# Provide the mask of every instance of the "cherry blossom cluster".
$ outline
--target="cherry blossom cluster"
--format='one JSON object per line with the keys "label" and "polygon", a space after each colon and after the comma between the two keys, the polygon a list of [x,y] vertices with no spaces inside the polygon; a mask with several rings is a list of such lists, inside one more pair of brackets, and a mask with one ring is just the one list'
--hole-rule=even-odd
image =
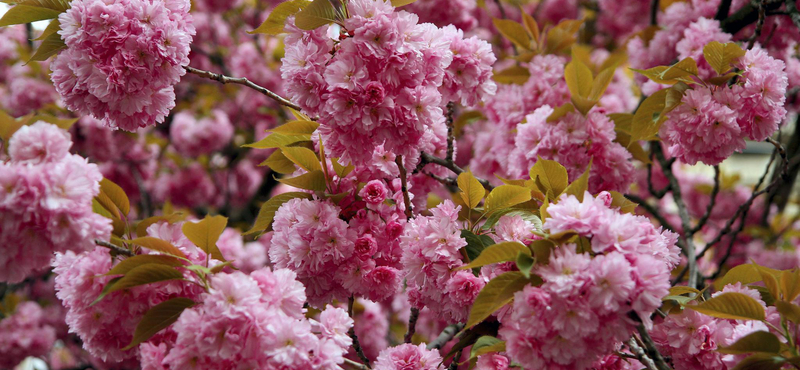
{"label": "cherry blossom cluster", "polygon": [[281,68],[288,95],[310,116],[319,116],[319,130],[326,148],[335,156],[359,164],[369,160],[374,149],[382,144],[387,151],[413,158],[418,157],[421,138],[435,125],[442,125],[446,119],[442,107],[452,100],[472,105],[494,93],[496,88],[491,78],[491,66],[495,60],[490,45],[476,37],[464,38],[462,32],[454,27],[437,28],[431,24],[419,24],[416,14],[396,10],[384,0],[356,0],[346,3],[350,14],[336,40],[328,36],[337,29],[324,26],[312,31],[303,31],[290,25],[290,33],[285,40],[286,52]]}
{"label": "cherry blossom cluster", "polygon": [[476,277],[470,270],[455,270],[465,265],[461,251],[468,243],[461,236],[461,224],[458,220],[458,214],[461,208],[447,200],[430,210],[431,216],[418,217],[409,221],[403,234],[401,246],[403,251],[402,261],[406,275],[406,291],[412,306],[418,308],[427,307],[448,322],[462,322],[466,321],[471,305],[488,279],[482,275]]}
{"label": "cherry blossom cluster", "polygon": [[388,298],[398,290],[401,282],[399,237],[403,230],[405,221],[401,208],[384,204],[388,198],[397,203],[403,203],[402,192],[397,189],[391,191],[382,180],[371,180],[359,192],[360,202],[351,197],[350,204],[342,201],[343,207],[338,206],[327,200],[292,199],[281,206],[275,215],[269,250],[270,261],[278,268],[287,268],[298,273],[298,280],[304,283],[309,301],[312,305],[319,307],[336,299],[343,301],[353,294],[378,301]]}
{"label": "cherry blossom cluster", "polygon": [[4,247],[0,259],[0,281],[14,283],[23,281],[28,275],[48,267],[54,252],[64,252],[70,250],[79,252],[93,248],[95,239],[108,238],[112,228],[109,220],[93,212],[92,200],[99,192],[99,182],[103,179],[96,165],[88,163],[86,159],[68,152],[72,144],[69,134],[52,124],[40,121],[28,126],[23,126],[12,136],[8,143],[9,161],[0,163],[0,242]]}
{"label": "cherry blossom cluster", "polygon": [[544,228],[552,234],[571,232],[588,239],[587,245],[580,248],[575,244],[567,244],[556,247],[551,253],[548,264],[536,266],[532,272],[541,277],[544,283],[540,286],[529,286],[515,295],[512,312],[502,318],[500,336],[506,340],[508,355],[525,368],[560,368],[587,369],[598,358],[614,350],[618,342],[626,340],[636,325],[628,315],[634,313],[647,324],[651,315],[661,304],[661,297],[668,295],[670,271],[678,262],[677,234],[656,229],[647,218],[620,212],[610,207],[611,197],[609,193],[600,193],[596,198],[586,193],[582,202],[572,195],[562,195],[558,203],[550,206]]}
{"label": "cherry blossom cluster", "polygon": [[528,173],[528,169],[540,158],[557,161],[567,168],[570,180],[574,180],[585,171],[591,160],[591,169],[589,179],[589,192],[610,191],[623,191],[628,188],[633,178],[634,168],[630,161],[631,155],[624,147],[615,141],[614,123],[605,115],[595,110],[591,111],[585,116],[577,112],[570,113],[554,122],[548,122],[548,117],[554,112],[550,106],[543,106],[526,116],[526,122],[517,126],[517,134],[515,140],[515,149],[511,154],[513,159],[509,166],[514,172],[516,178],[524,178]]}
{"label": "cherry blossom cluster", "polygon": [[176,335],[172,349],[163,344],[143,352],[143,364],[153,364],[153,368],[162,369],[192,368],[199,369],[236,369],[241,368],[326,370],[341,369],[339,365],[352,342],[347,333],[353,325],[353,321],[343,309],[329,306],[321,313],[318,321],[306,319],[304,305],[305,299],[304,288],[295,278],[295,274],[288,270],[263,268],[248,274],[238,272],[217,274],[209,279],[210,290],[199,297],[202,303],[184,311],[172,328]]}
{"label": "cherry blossom cluster", "polygon": [[681,104],[671,112],[661,129],[661,136],[669,148],[670,154],[689,164],[701,162],[711,165],[716,165],[736,151],[741,151],[745,146],[745,138],[760,141],[772,135],[778,128],[787,112],[784,107],[786,90],[788,83],[784,62],[770,57],[763,49],[750,49],[737,64],[743,74],[733,86],[719,86],[699,87],[686,91]]}
{"label": "cherry blossom cluster", "polygon": [[[197,298],[204,290],[198,285],[191,283],[191,274],[186,273],[187,281],[171,281],[135,287],[121,291],[113,292],[98,300],[104,288],[114,277],[106,274],[118,263],[111,256],[108,249],[99,247],[93,250],[77,254],[71,251],[57,255],[53,265],[57,276],[55,282],[58,297],[67,310],[66,321],[71,331],[81,338],[85,350],[102,360],[111,363],[136,364],[139,351],[138,346],[126,351],[120,350],[131,342],[137,325],[147,311],[157,304],[175,297]],[[184,253],[191,262],[199,264],[206,261],[206,254],[189,241],[181,231],[181,223],[171,224],[161,222],[149,226],[147,230],[148,236],[155,237],[169,242]],[[154,337],[149,343],[158,347],[162,342],[169,343],[174,334],[170,332],[163,332]]]}
{"label": "cherry blossom cluster", "polygon": [[190,2],[185,0],[119,0],[111,1],[89,0],[73,0],[69,9],[58,17],[61,27],[59,32],[67,47],[53,60],[51,78],[66,107],[75,112],[103,119],[108,126],[129,131],[162,122],[175,104],[174,86],[185,73],[183,66],[188,64],[189,46],[195,31],[189,11]]}
{"label": "cherry blossom cluster", "polygon": [[444,370],[444,366],[441,365],[443,359],[438,352],[426,349],[425,345],[401,344],[401,345],[387,349],[381,352],[373,368],[376,370]]}
{"label": "cherry blossom cluster", "polygon": [[[715,351],[720,348],[732,345],[741,338],[757,331],[770,331],[767,325],[762,321],[722,319],[711,317],[690,309],[685,309],[677,314],[671,314],[653,327],[652,337],[661,353],[670,357],[676,369],[699,370],[723,370],[732,369],[747,356],[743,355],[723,354]],[[775,307],[767,307],[757,290],[743,286],[739,282],[725,286],[722,290],[712,294],[712,298],[727,292],[743,293],[757,301],[767,311],[767,323],[780,326],[781,320]]]}
{"label": "cherry blossom cluster", "polygon": [[28,356],[44,356],[49,352],[56,339],[56,332],[54,327],[48,324],[44,311],[38,303],[31,301],[19,303],[9,315],[0,320],[0,367],[9,369],[13,368]]}
{"label": "cherry blossom cluster", "polygon": [[185,111],[175,114],[170,126],[170,140],[178,152],[189,157],[196,157],[203,154],[208,154],[219,150],[225,147],[230,141],[234,132],[234,128],[229,119],[226,113],[220,110],[214,110],[211,117],[205,117],[197,119],[190,113]]}

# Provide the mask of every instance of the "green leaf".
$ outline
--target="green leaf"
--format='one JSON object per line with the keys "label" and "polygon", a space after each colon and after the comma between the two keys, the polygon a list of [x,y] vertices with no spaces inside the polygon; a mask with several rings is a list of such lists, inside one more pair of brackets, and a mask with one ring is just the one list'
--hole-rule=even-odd
{"label": "green leaf", "polygon": [[416,1],[417,0],[391,0],[391,3],[395,8],[410,4]]}
{"label": "green leaf", "polygon": [[486,235],[477,235],[472,232],[468,230],[461,230],[460,236],[466,240],[467,244],[464,248],[466,249],[467,256],[469,259],[471,261],[478,258],[486,248],[494,244],[494,240],[490,237]]}
{"label": "green leaf", "polygon": [[609,192],[612,196],[612,200],[611,207],[619,209],[621,213],[632,213],[637,209],[638,204],[629,200],[621,193],[614,191]]}
{"label": "green leaf", "polygon": [[572,97],[580,97],[587,98],[592,90],[593,78],[592,71],[584,64],[576,59],[574,59],[566,65],[564,72],[564,76],[567,86]]}
{"label": "green leaf", "polygon": [[485,247],[476,258],[471,260],[469,264],[458,268],[459,270],[464,269],[470,269],[480,267],[491,264],[516,260],[519,253],[528,254],[526,255],[531,256],[531,252],[527,247],[520,243],[507,241]]}
{"label": "green leaf", "polygon": [[[743,285],[750,284],[755,282],[762,281],[762,277],[758,269],[755,264],[742,264],[731,269],[721,278],[715,281],[713,285],[716,290],[722,290],[726,285],[738,282]],[[774,275],[781,273],[777,270],[771,269],[763,267],[766,271],[770,271]]]}
{"label": "green leaf", "polygon": [[523,25],[528,32],[532,39],[534,43],[536,48],[538,48],[538,43],[540,40],[540,30],[538,24],[535,19],[526,12],[522,11]]}
{"label": "green leaf", "polygon": [[596,101],[600,99],[613,79],[615,72],[615,67],[610,67],[602,71],[596,76],[595,76],[593,81],[591,90],[589,93],[588,98],[593,101]]}
{"label": "green leaf", "polygon": [[60,30],[60,23],[58,19],[56,18],[51,21],[45,29],[40,36],[33,40],[39,41],[44,39]]}
{"label": "green leaf", "polygon": [[546,194],[548,190],[553,192],[553,198],[550,200],[555,200],[569,186],[567,169],[557,162],[555,161],[543,159],[540,156],[529,172],[530,178],[535,181],[538,178],[544,188],[539,190]]}
{"label": "green leaf", "polygon": [[153,335],[166,328],[176,321],[184,310],[190,308],[196,304],[190,299],[182,297],[173,298],[158,304],[147,311],[137,325],[131,343],[121,350],[128,350],[150,339]]}
{"label": "green leaf", "polygon": [[607,116],[613,121],[615,125],[615,129],[624,132],[629,135],[630,134],[633,120],[633,114],[625,113],[612,113]]}
{"label": "green leaf", "polygon": [[101,205],[118,218],[127,217],[130,212],[130,203],[128,198],[123,189],[118,185],[104,177],[100,182],[100,192],[97,197],[97,198]]}
{"label": "green leaf", "polygon": [[527,50],[531,50],[531,40],[529,35],[524,26],[514,21],[505,19],[493,18],[493,23],[495,27],[503,36],[519,47]]}
{"label": "green leaf", "polygon": [[315,153],[309,149],[302,147],[285,147],[281,149],[285,157],[290,160],[301,168],[309,172],[323,169],[320,164],[320,161]]}
{"label": "green leaf", "polygon": [[144,247],[154,251],[162,252],[170,255],[183,258],[187,258],[185,254],[176,247],[169,242],[164,240],[149,236],[145,236],[129,240],[130,243]]}
{"label": "green leaf", "polygon": [[0,19],[0,27],[3,27],[18,24],[22,24],[56,18],[62,12],[57,10],[23,4],[18,4],[8,10]]}
{"label": "green leaf", "polygon": [[290,174],[296,171],[297,169],[292,161],[286,157],[280,149],[277,149],[263,162],[259,166],[266,166],[278,173],[283,174]]}
{"label": "green leaf", "polygon": [[483,186],[471,172],[463,172],[457,176],[457,182],[458,186],[461,191],[459,194],[461,198],[470,209],[476,209],[487,192]]}
{"label": "green leaf", "polygon": [[292,199],[298,198],[307,199],[311,199],[311,194],[300,192],[286,192],[273,197],[262,205],[256,218],[254,225],[251,229],[244,233],[244,235],[248,235],[262,232],[270,228],[276,212],[284,203]]}
{"label": "green leaf", "polygon": [[521,66],[514,65],[496,73],[494,73],[492,77],[496,82],[504,84],[513,84],[522,85],[526,83],[529,79],[531,77],[529,69]]}
{"label": "green leaf", "polygon": [[142,255],[138,255],[126,258],[116,265],[108,272],[104,275],[124,275],[126,274],[136,267],[148,264],[158,264],[176,267],[184,266],[183,262],[179,259],[169,255],[153,254],[144,254]]}
{"label": "green leaf", "polygon": [[708,300],[697,305],[686,306],[686,308],[691,309],[709,316],[725,319],[752,320],[765,320],[765,310],[758,301],[744,294],[735,292],[729,292],[720,294]]}
{"label": "green leaf", "polygon": [[790,302],[794,300],[800,293],[800,270],[796,269],[791,270],[781,271],[780,282],[781,288],[783,295],[783,300]]}
{"label": "green leaf", "polygon": [[760,354],[755,354],[746,358],[737,364],[732,370],[776,370],[781,369],[786,362],[786,360],[780,356],[758,353]]}
{"label": "green leaf", "polygon": [[800,323],[800,306],[795,304],[784,301],[776,300],[774,303],[776,308],[783,318],[797,324]]}
{"label": "green leaf", "polygon": [[690,57],[684,59],[666,69],[662,74],[661,78],[664,80],[670,80],[681,79],[690,76],[697,76],[698,72],[698,68],[696,63],[694,59]]}
{"label": "green leaf", "polygon": [[[25,120],[18,120],[4,112],[5,111],[0,110],[0,139],[3,143],[7,143],[16,131],[20,128],[25,125]],[[2,145],[7,151],[8,145]]]}
{"label": "green leaf", "polygon": [[57,33],[53,33],[44,39],[34,54],[27,62],[34,61],[45,61],[50,57],[56,54],[61,50],[67,47],[65,43]]}
{"label": "green leaf", "polygon": [[310,135],[285,135],[278,133],[273,133],[257,142],[249,144],[241,145],[245,147],[260,149],[275,148],[283,147],[300,142],[310,141],[311,139]]}
{"label": "green leaf", "polygon": [[770,294],[777,299],[780,299],[780,289],[779,284],[775,276],[771,273],[770,269],[760,266],[754,263],[754,265],[759,272],[766,288],[767,288]]}
{"label": "green leaf", "polygon": [[591,169],[592,164],[592,160],[590,158],[590,162],[582,175],[570,184],[567,187],[564,192],[569,195],[575,196],[579,201],[583,202],[584,196],[588,189],[588,180]]}
{"label": "green leaf", "polygon": [[566,115],[571,113],[575,111],[575,106],[571,103],[566,103],[558,107],[554,108],[553,112],[547,117],[546,122],[550,123],[555,122]]}
{"label": "green leaf", "polygon": [[489,353],[496,352],[505,352],[505,342],[492,336],[481,336],[473,345],[470,351],[470,359],[475,359],[479,356]]}
{"label": "green leaf", "polygon": [[135,267],[126,274],[108,290],[108,294],[121,290],[128,289],[134,287],[158,282],[183,279],[183,273],[175,268],[170,266],[158,264],[146,264]]}
{"label": "green leaf", "polygon": [[645,99],[636,111],[631,124],[631,141],[648,140],[655,140],[660,128],[662,122],[661,116],[666,104],[666,99],[667,89],[661,89]]}
{"label": "green leaf", "polygon": [[535,262],[531,256],[529,250],[527,253],[523,252],[519,252],[516,259],[516,265],[519,270],[526,278],[530,278],[530,272]]}
{"label": "green leaf", "polygon": [[302,189],[320,192],[326,190],[326,180],[323,171],[319,170],[315,170],[295,177],[278,179],[279,182]]}
{"label": "green leaf", "polygon": [[500,185],[492,190],[485,200],[485,213],[491,213],[503,209],[511,207],[518,204],[526,202],[531,199],[531,195],[530,190],[524,187],[513,185]]}
{"label": "green leaf", "polygon": [[522,289],[531,282],[520,271],[511,271],[498,276],[491,280],[485,285],[476,298],[472,306],[466,326],[466,328],[470,328],[476,325],[513,300],[514,293]]}
{"label": "green leaf", "polygon": [[312,30],[325,25],[336,22],[339,18],[337,11],[329,0],[315,0],[306,6],[295,15],[295,23],[297,27],[303,30]]}
{"label": "green leaf", "polygon": [[270,132],[277,133],[290,136],[305,135],[311,135],[319,127],[318,123],[314,121],[304,120],[294,120],[286,123],[273,129],[269,130]]}
{"label": "green leaf", "polygon": [[226,217],[218,215],[212,217],[207,215],[204,219],[198,222],[186,222],[182,227],[183,234],[193,243],[199,248],[216,259],[225,262],[224,258],[216,245],[219,238],[226,228],[228,219]]}
{"label": "green leaf", "polygon": [[669,289],[670,295],[694,294],[699,296],[700,292],[700,291],[694,288],[686,286],[675,286]]}
{"label": "green leaf", "polygon": [[89,305],[90,307],[101,301],[107,294],[109,294],[110,290],[118,281],[122,279],[122,277],[117,277],[110,280],[109,281],[103,288],[101,292],[95,300]]}
{"label": "green leaf", "polygon": [[781,344],[778,338],[773,334],[766,331],[757,331],[741,338],[733,344],[727,347],[720,347],[717,351],[721,353],[728,354],[764,353],[771,353],[778,354],[780,351]]}
{"label": "green leaf", "polygon": [[252,31],[249,31],[250,34],[260,34],[277,35],[283,33],[286,20],[301,10],[311,2],[310,0],[290,0],[281,3],[271,11],[268,17],[259,27]]}
{"label": "green leaf", "polygon": [[533,250],[533,255],[537,264],[545,265],[549,263],[549,257],[551,252],[556,246],[554,242],[546,239],[541,239],[535,241],[530,244],[530,249]]}
{"label": "green leaf", "polygon": [[732,68],[732,64],[745,55],[745,51],[736,44],[734,43],[729,43],[723,44],[717,41],[713,41],[703,47],[703,54],[705,59],[708,63],[719,75],[723,75]]}

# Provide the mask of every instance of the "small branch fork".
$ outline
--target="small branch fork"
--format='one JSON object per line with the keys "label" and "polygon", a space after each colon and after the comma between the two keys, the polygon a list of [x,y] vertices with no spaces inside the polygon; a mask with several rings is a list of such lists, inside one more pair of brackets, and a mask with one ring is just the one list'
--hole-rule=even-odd
{"label": "small branch fork", "polygon": [[189,73],[205,78],[217,81],[223,84],[237,84],[246,86],[257,91],[274,100],[280,104],[298,111],[302,109],[292,102],[265,88],[252,82],[244,77],[240,78],[232,77],[204,70],[197,69],[189,66],[184,66],[184,69]]}
{"label": "small branch fork", "polygon": [[124,255],[130,257],[134,256],[134,253],[128,249],[122,248],[118,246],[108,242],[101,240],[97,239],[93,242],[98,246],[101,246],[109,249],[117,253],[117,254]]}
{"label": "small branch fork", "polygon": [[[353,347],[356,353],[363,363],[363,365],[353,362],[357,365],[361,365],[363,369],[371,369],[369,358],[366,357],[361,346],[355,331],[354,327],[351,327],[348,334],[351,338],[353,342]],[[352,319],[353,315],[354,298],[352,295],[348,300],[348,314]]]}

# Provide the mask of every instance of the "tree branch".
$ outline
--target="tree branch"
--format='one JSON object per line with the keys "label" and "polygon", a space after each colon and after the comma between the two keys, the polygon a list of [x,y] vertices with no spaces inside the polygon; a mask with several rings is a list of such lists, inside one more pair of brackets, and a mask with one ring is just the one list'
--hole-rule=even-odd
{"label": "tree branch", "polygon": [[183,68],[189,73],[205,78],[217,81],[223,84],[231,83],[246,86],[259,92],[274,100],[280,104],[298,111],[302,110],[299,106],[271,91],[261,86],[254,83],[243,77],[241,78],[232,77],[208,71],[202,70],[187,66]]}
{"label": "tree branch", "polygon": [[454,126],[453,128],[454,121],[453,116],[455,107],[453,102],[448,102],[446,106],[447,112],[446,118],[447,130],[447,144],[446,161],[450,162],[454,162],[454,140],[455,140],[453,132]]}
{"label": "tree branch", "polygon": [[108,242],[101,240],[97,239],[93,241],[96,245],[104,247],[109,249],[117,253],[118,254],[124,255],[130,257],[134,256],[133,252],[127,249],[118,246]]}
{"label": "tree branch", "polygon": [[765,0],[759,1],[757,6],[758,10],[758,17],[756,27],[748,42],[747,49],[752,49],[757,39],[760,35],[765,21],[766,15],[765,5],[764,4]]}
{"label": "tree branch", "polygon": [[[355,332],[354,326],[350,328],[348,333],[352,340],[354,349],[359,358],[361,359],[367,369],[371,369],[370,362],[368,358],[365,355]],[[350,296],[348,300],[348,315],[353,319],[353,313],[354,297]]]}
{"label": "tree branch", "polygon": [[442,331],[436,339],[427,344],[427,350],[439,349],[443,348],[445,344],[452,340],[454,336],[464,328],[464,324],[459,323],[449,325]]}
{"label": "tree branch", "polygon": [[732,0],[722,0],[719,7],[718,8],[714,18],[715,19],[719,21],[723,21],[725,19],[729,16]]}
{"label": "tree branch", "polygon": [[413,218],[412,206],[409,195],[408,191],[407,180],[407,172],[404,166],[403,161],[403,156],[399,154],[396,158],[396,163],[400,172],[401,182],[401,189],[403,194],[405,209],[405,214],[407,219]]}
{"label": "tree branch", "polygon": [[[417,167],[414,171],[414,173],[420,172],[426,164],[437,164],[442,166],[450,170],[457,175],[461,174],[465,171],[453,162],[448,160],[431,155],[425,152],[421,152],[420,162]],[[494,188],[487,180],[478,178],[478,180],[487,190],[491,190]]]}
{"label": "tree branch", "polygon": [[702,229],[709,219],[715,205],[716,199],[720,189],[720,170],[718,165],[714,166],[715,175],[714,180],[714,184],[710,198],[709,203],[705,212],[701,217],[696,226],[692,229],[691,234],[693,235]]}
{"label": "tree branch", "polygon": [[411,310],[407,331],[404,337],[404,343],[411,343],[414,335],[416,331],[416,326],[420,311],[419,309],[412,307]]}
{"label": "tree branch", "polygon": [[660,1],[658,0],[651,0],[650,9],[650,25],[657,25],[657,14],[659,9],[659,5]]}

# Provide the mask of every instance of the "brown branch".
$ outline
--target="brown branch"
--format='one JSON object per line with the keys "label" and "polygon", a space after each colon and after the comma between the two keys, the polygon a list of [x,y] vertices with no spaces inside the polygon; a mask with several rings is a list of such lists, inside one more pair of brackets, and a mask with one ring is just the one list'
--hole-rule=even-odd
{"label": "brown branch", "polygon": [[764,5],[765,0],[759,1],[757,6],[758,10],[758,17],[755,29],[748,42],[747,49],[752,49],[757,39],[760,35],[765,21],[766,16],[765,3]]}
{"label": "brown branch", "polygon": [[449,102],[446,106],[447,112],[446,120],[447,128],[447,150],[445,159],[449,162],[454,162],[454,140],[455,140],[453,132],[454,127],[454,121],[453,117],[454,113],[454,107],[455,107],[453,102]]}
{"label": "brown branch", "polygon": [[[450,170],[457,175],[461,174],[465,171],[453,162],[448,160],[431,155],[425,152],[421,152],[420,162],[417,167],[413,172],[416,173],[420,172],[425,165],[430,164],[435,164],[440,165]],[[478,181],[488,190],[492,190],[494,187],[487,180],[478,178]]]}
{"label": "brown branch", "polygon": [[[720,20],[723,31],[727,33],[734,34],[758,20],[758,7],[749,2],[733,14]],[[784,4],[784,0],[778,1],[769,1],[765,2],[764,7],[766,12],[771,12],[777,10],[780,6]],[[787,3],[787,9],[793,6],[794,1],[790,0],[785,2]]]}
{"label": "brown branch", "polygon": [[632,353],[634,358],[644,365],[647,370],[658,370],[658,369],[652,359],[647,356],[645,350],[639,345],[634,337],[631,337],[626,343]]}
{"label": "brown branch", "polygon": [[401,182],[401,189],[403,194],[405,209],[405,214],[407,219],[413,218],[412,206],[409,195],[408,191],[407,180],[407,172],[404,166],[403,161],[403,156],[399,154],[396,158],[396,163],[400,172]]}
{"label": "brown branch", "polygon": [[409,319],[408,328],[406,333],[404,336],[404,343],[411,343],[414,335],[416,331],[416,326],[420,311],[419,309],[412,307]]}
{"label": "brown branch", "polygon": [[631,312],[630,315],[635,321],[639,322],[637,329],[642,346],[642,348],[653,362],[657,370],[672,370],[666,362],[662,355],[660,353],[641,320],[635,312]]}
{"label": "brown branch", "polygon": [[720,189],[720,170],[717,164],[714,168],[715,174],[714,181],[714,185],[710,196],[710,200],[705,212],[701,217],[696,226],[692,229],[691,234],[693,235],[702,229],[709,219],[715,205],[716,199]]}
{"label": "brown branch", "polygon": [[97,246],[101,246],[109,249],[117,253],[118,254],[124,255],[130,257],[134,256],[133,252],[127,249],[118,246],[108,242],[101,240],[97,239],[93,241]]}
{"label": "brown branch", "polygon": [[455,335],[459,332],[464,328],[464,324],[459,323],[449,325],[442,331],[436,339],[427,344],[427,350],[439,349],[443,348],[445,344],[446,344],[455,337]]}
{"label": "brown branch", "polygon": [[650,25],[657,25],[657,14],[659,9],[660,1],[658,0],[651,0],[650,9]]}
{"label": "brown branch", "polygon": [[683,251],[687,258],[687,264],[689,272],[688,285],[693,288],[697,286],[697,262],[695,247],[692,235],[692,228],[690,219],[686,205],[682,197],[681,190],[677,179],[672,170],[671,163],[665,158],[660,146],[653,146],[655,156],[661,165],[663,173],[667,178],[676,204],[678,209],[678,214],[681,220],[682,228],[685,234],[679,237],[684,240]]}
{"label": "brown branch", "polygon": [[[348,333],[352,340],[354,349],[366,368],[371,370],[370,362],[364,353],[357,336],[355,332],[354,326],[352,326]],[[348,300],[348,314],[352,319],[353,315],[354,297],[350,296]]]}
{"label": "brown branch", "polygon": [[722,0],[719,7],[718,8],[716,13],[714,19],[721,21],[725,19],[729,16],[732,0]]}
{"label": "brown branch", "polygon": [[631,201],[636,203],[644,209],[649,213],[665,228],[671,231],[676,232],[675,227],[670,224],[661,214],[656,207],[651,205],[644,199],[632,194],[625,194],[624,196]]}
{"label": "brown branch", "polygon": [[243,77],[239,78],[224,75],[187,66],[183,66],[185,70],[190,73],[201,77],[217,81],[223,84],[231,83],[246,86],[259,92],[274,100],[280,104],[298,111],[302,110],[299,106],[271,91],[261,86],[254,83]]}

